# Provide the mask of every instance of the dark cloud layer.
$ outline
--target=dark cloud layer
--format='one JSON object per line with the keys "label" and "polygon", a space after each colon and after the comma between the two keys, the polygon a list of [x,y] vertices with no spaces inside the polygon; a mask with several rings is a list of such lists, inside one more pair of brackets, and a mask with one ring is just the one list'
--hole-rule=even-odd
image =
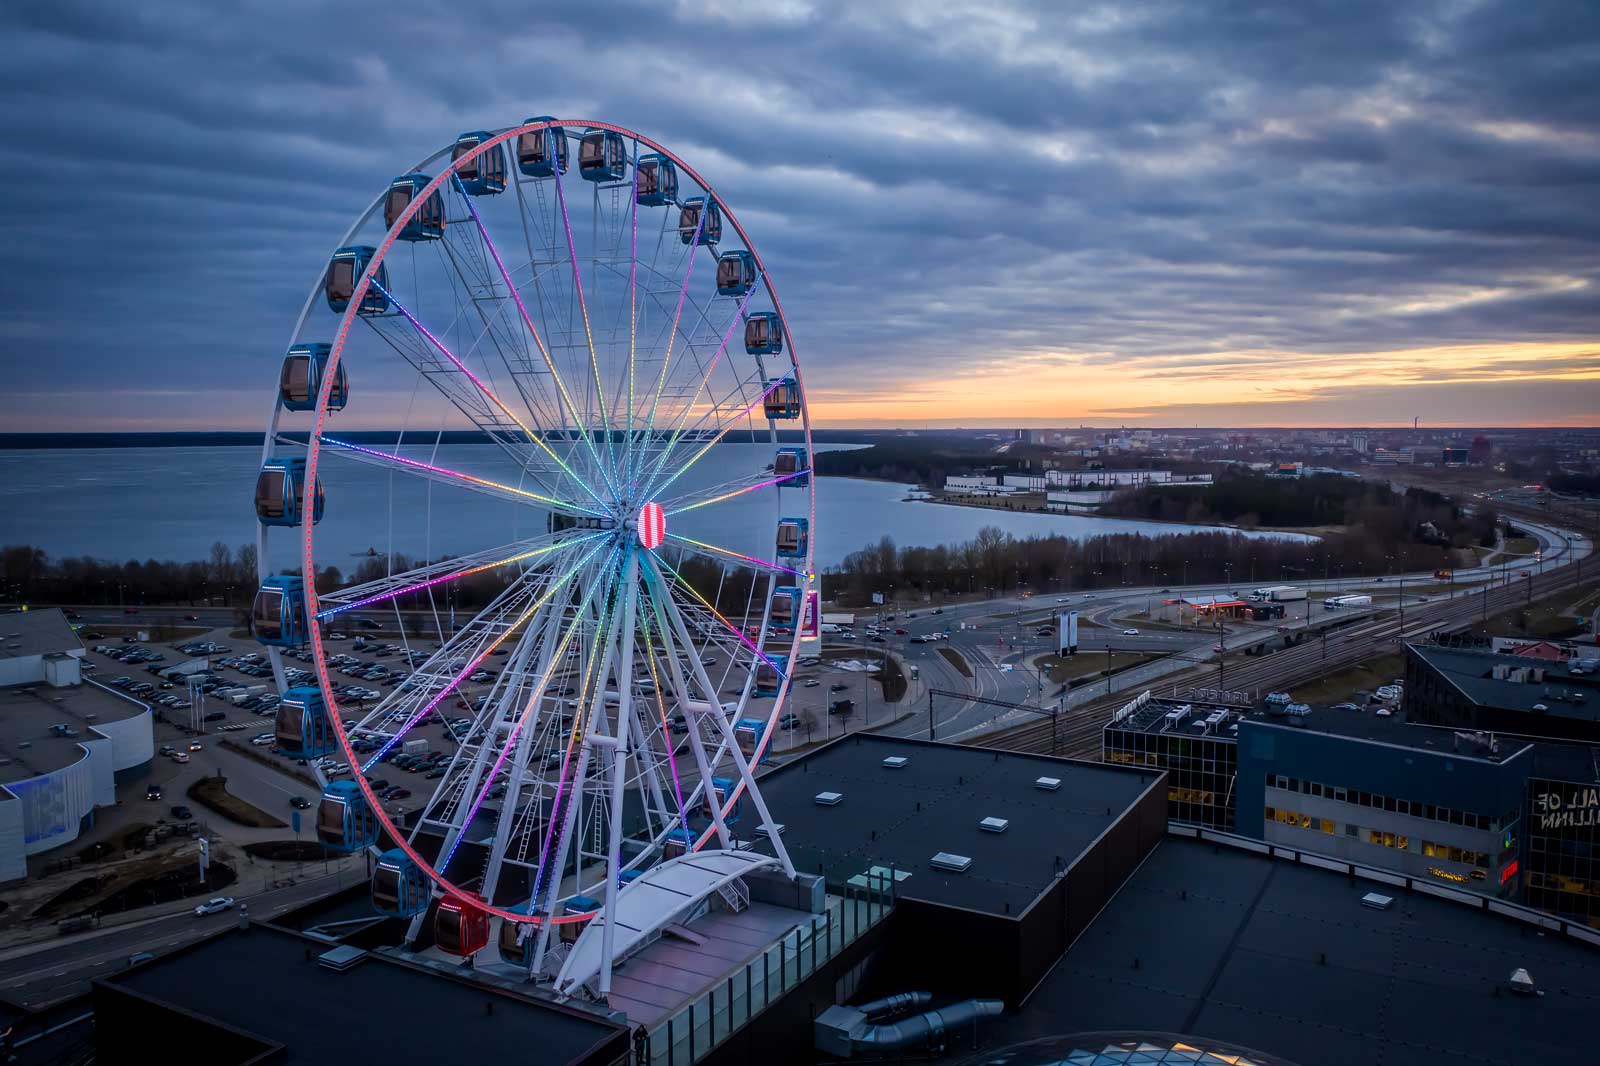
{"label": "dark cloud layer", "polygon": [[[1600,335],[1600,3],[1499,2],[1114,3],[1103,5],[556,3],[126,4],[22,1],[0,10],[0,175],[9,194],[7,262],[0,280],[0,343],[9,379],[0,419],[23,428],[86,428],[148,417],[153,424],[253,425],[294,315],[333,242],[383,182],[463,129],[503,126],[534,113],[607,118],[648,133],[695,161],[742,215],[771,264],[819,385],[858,359],[883,367],[878,388],[960,374],[974,365],[1034,360],[1053,382],[1105,365],[1156,381],[1176,365],[1278,365],[1292,378],[1297,357],[1467,345],[1588,342]],[[1504,386],[1509,422],[1600,399],[1593,377],[1563,389]],[[1357,421],[1372,400],[1347,380],[1345,398],[1273,412],[1280,420]],[[1519,350],[1504,374],[1583,373],[1581,355],[1546,364]],[[1160,421],[1171,396],[1116,412]],[[1484,408],[1481,374],[1467,408]]]}

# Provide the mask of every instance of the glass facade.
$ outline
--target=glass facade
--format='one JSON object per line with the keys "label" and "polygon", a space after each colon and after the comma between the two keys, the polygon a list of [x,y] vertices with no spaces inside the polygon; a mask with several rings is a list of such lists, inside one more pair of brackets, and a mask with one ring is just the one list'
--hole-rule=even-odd
{"label": "glass facade", "polygon": [[1237,744],[1231,737],[1193,736],[1172,732],[1156,732],[1108,727],[1103,736],[1103,758],[1106,762],[1159,768],[1168,772],[1168,820],[1232,832],[1235,828],[1234,807],[1236,800]]}
{"label": "glass facade", "polygon": [[1522,900],[1529,905],[1600,929],[1600,785],[1594,782],[1578,783],[1534,777],[1529,779],[1527,840]]}

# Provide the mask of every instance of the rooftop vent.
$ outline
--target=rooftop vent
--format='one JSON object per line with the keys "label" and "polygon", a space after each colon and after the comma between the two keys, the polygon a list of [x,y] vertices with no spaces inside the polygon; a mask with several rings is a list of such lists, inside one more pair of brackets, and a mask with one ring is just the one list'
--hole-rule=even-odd
{"label": "rooftop vent", "polygon": [[348,945],[344,945],[332,949],[318,956],[318,964],[322,967],[338,972],[348,971],[363,961],[369,955],[366,950]]}
{"label": "rooftop vent", "polygon": [[1370,892],[1361,897],[1361,905],[1368,907],[1381,910],[1389,910],[1394,902],[1392,897],[1375,892]]}
{"label": "rooftop vent", "polygon": [[834,806],[839,804],[844,797],[842,793],[830,791],[824,791],[815,795],[814,800],[817,805]]}
{"label": "rooftop vent", "polygon": [[901,756],[891,756],[883,759],[882,764],[885,768],[894,769],[904,768],[908,763],[908,759]]}
{"label": "rooftop vent", "polygon": [[991,816],[982,819],[979,823],[979,828],[987,832],[998,833],[1006,831],[1010,825],[1007,819]]}
{"label": "rooftop vent", "polygon": [[1035,787],[1041,790],[1052,791],[1059,790],[1061,783],[1061,779],[1055,777],[1041,776],[1035,780]]}
{"label": "rooftop vent", "polygon": [[931,859],[931,865],[936,868],[953,872],[964,872],[970,868],[973,860],[969,857],[946,852],[938,852]]}

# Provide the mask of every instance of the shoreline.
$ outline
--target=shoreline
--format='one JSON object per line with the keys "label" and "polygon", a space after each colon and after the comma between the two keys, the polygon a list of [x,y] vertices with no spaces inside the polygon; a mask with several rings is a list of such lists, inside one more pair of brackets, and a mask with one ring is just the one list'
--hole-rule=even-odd
{"label": "shoreline", "polygon": [[1185,532],[1227,532],[1245,534],[1281,534],[1319,540],[1342,531],[1339,527],[1319,526],[1302,529],[1264,526],[1246,527],[1223,521],[1198,523],[1172,519],[1106,515],[1095,512],[1071,511],[1054,511],[1047,508],[1013,509],[968,502],[934,494],[929,490],[914,485],[908,487],[917,491],[930,491],[929,497],[925,499],[907,500],[903,502],[929,503],[1012,514],[1030,514],[1067,519],[1073,518],[1182,527]]}

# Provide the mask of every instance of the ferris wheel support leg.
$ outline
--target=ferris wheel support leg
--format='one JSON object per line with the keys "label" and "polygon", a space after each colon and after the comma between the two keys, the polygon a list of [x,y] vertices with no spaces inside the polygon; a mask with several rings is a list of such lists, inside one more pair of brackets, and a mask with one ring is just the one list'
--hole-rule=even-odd
{"label": "ferris wheel support leg", "polygon": [[624,768],[628,758],[629,724],[632,718],[632,670],[638,589],[638,550],[630,550],[624,576],[626,591],[620,635],[621,649],[616,671],[618,685],[619,703],[612,733],[609,819],[607,849],[607,873],[599,993],[602,999],[608,998],[611,984],[617,895],[618,889],[624,794]]}
{"label": "ferris wheel support leg", "polygon": [[[667,670],[687,723],[689,744],[695,760],[699,782],[689,795],[683,816],[685,821],[696,800],[710,787],[712,769],[704,747],[698,716],[691,708],[692,699],[673,646],[677,638],[667,624],[666,614],[670,607],[670,602],[664,610],[661,599],[670,595],[652,566],[646,572],[653,577],[651,603],[657,618],[657,625],[666,647],[666,660]],[[712,802],[709,806],[719,842],[723,848],[729,847],[731,840],[719,806]],[[686,641],[683,646],[692,659],[694,650],[692,643]],[[710,700],[715,701],[716,689],[709,688]]]}
{"label": "ferris wheel support leg", "polygon": [[[556,843],[556,854],[548,864],[550,883],[545,887],[546,901],[544,912],[547,919],[551,917],[561,892],[566,857],[572,843],[592,746],[586,741],[596,715],[603,713],[605,678],[609,675],[612,652],[615,644],[614,633],[606,642],[587,718],[580,736],[584,739],[579,745],[578,762],[570,779],[570,796]],[[533,973],[540,972],[548,945],[552,923],[547,920],[541,923],[532,963]],[[581,844],[576,867],[581,874]],[[597,571],[594,579],[599,580],[601,574]]]}
{"label": "ferris wheel support leg", "polygon": [[[519,734],[508,777],[507,790],[496,827],[496,833],[483,883],[483,898],[492,904],[522,790],[526,782],[526,772],[530,746],[539,726],[539,702],[543,700],[542,692],[535,691],[531,697],[535,704],[529,722]],[[503,679],[514,672],[521,673],[537,639],[539,645],[540,667],[536,676],[542,676],[552,655],[556,641],[554,620],[561,616],[562,610],[557,604],[546,605],[542,626],[530,625],[501,674]],[[502,727],[506,709],[520,689],[515,685],[507,684],[500,698],[487,706],[478,724],[484,742]]]}
{"label": "ferris wheel support leg", "polygon": [[[691,655],[691,667],[700,685],[712,694],[711,702],[716,711],[712,716],[744,783],[745,790],[750,796],[767,830],[770,841],[786,875],[792,879],[796,873],[789,855],[757,785],[751,768],[738,744],[726,715],[722,714],[715,696],[716,691],[698,658]],[[668,602],[667,612],[680,639],[689,642],[687,630],[676,607]],[[719,807],[714,799],[710,804],[714,811]],[[660,574],[651,566],[656,578],[660,582]],[[729,804],[734,800],[728,797]]]}

